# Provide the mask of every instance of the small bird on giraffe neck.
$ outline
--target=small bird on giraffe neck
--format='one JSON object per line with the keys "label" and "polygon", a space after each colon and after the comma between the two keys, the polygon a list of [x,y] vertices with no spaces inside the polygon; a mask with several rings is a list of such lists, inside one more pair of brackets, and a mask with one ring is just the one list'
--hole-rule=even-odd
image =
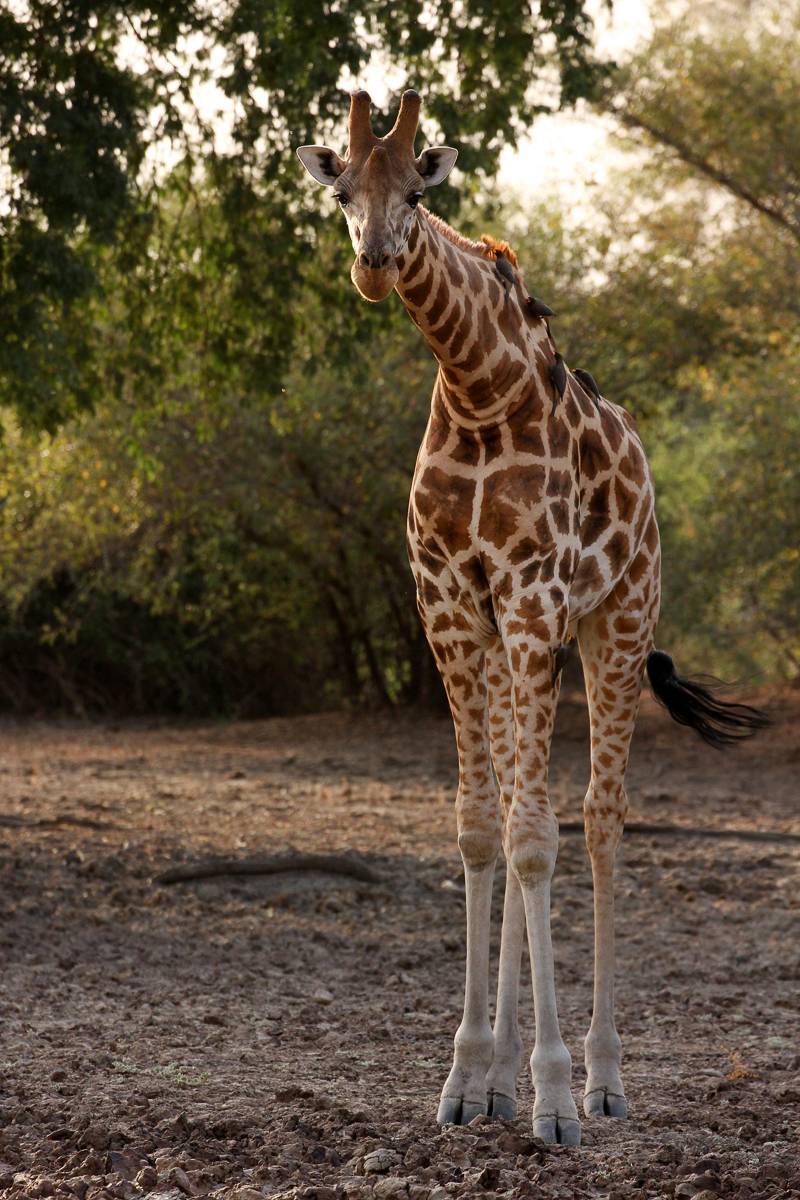
{"label": "small bird on giraffe neck", "polygon": [[559,399],[562,399],[566,388],[567,380],[567,369],[563,357],[559,352],[555,352],[554,360],[550,365],[548,369],[549,377],[554,388],[553,406],[552,411],[555,412]]}
{"label": "small bird on giraffe neck", "polygon": [[509,288],[514,286],[517,278],[514,268],[502,250],[496,248],[495,253],[495,268],[508,295]]}

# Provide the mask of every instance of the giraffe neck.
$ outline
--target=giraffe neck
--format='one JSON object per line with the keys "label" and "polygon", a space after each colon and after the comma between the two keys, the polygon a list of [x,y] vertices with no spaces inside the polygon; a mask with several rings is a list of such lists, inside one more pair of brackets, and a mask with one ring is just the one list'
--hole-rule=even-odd
{"label": "giraffe neck", "polygon": [[456,424],[475,430],[498,425],[527,404],[533,418],[547,419],[553,390],[546,371],[555,351],[543,320],[529,317],[521,302],[524,295],[520,285],[512,286],[507,294],[490,253],[479,244],[468,242],[420,207],[406,247],[398,262],[400,274],[396,290],[440,365],[436,393]]}

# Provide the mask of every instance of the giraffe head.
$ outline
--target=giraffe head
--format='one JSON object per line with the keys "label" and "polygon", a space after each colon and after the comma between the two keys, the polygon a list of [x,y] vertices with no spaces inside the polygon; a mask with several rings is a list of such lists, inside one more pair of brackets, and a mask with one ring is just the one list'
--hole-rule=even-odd
{"label": "giraffe head", "polygon": [[369,95],[364,91],[356,91],[351,98],[347,157],[343,160],[330,148],[319,146],[302,146],[296,152],[306,169],[317,182],[334,188],[334,194],[345,215],[356,257],[350,275],[360,294],[369,301],[378,302],[390,294],[398,279],[397,257],[402,252],[411,231],[415,209],[425,190],[446,178],[456,160],[457,151],[448,147],[432,147],[414,157],[414,143],[420,110],[420,96],[409,89],[403,94],[398,115],[393,128],[383,137],[376,137],[371,128]]}

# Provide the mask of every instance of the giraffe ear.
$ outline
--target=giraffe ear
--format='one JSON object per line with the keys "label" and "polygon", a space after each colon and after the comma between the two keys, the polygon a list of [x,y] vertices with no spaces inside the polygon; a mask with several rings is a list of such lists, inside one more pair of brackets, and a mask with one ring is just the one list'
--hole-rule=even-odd
{"label": "giraffe ear", "polygon": [[458,154],[458,150],[448,147],[433,147],[425,150],[415,161],[415,167],[424,180],[427,188],[440,183],[448,176],[456,161]]}
{"label": "giraffe ear", "polygon": [[300,160],[310,175],[319,183],[328,186],[332,186],[340,174],[344,171],[346,164],[333,150],[323,146],[301,146],[296,152]]}

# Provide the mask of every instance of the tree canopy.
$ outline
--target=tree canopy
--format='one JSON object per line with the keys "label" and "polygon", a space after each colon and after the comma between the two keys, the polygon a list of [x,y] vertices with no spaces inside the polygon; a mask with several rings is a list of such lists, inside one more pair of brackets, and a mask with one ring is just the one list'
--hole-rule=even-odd
{"label": "tree canopy", "polygon": [[[606,70],[592,54],[591,27],[584,0],[544,0],[531,4],[405,0],[389,6],[370,0],[241,0],[222,6],[186,0],[176,3],[27,0],[0,13],[0,157],[7,185],[7,203],[0,216],[0,304],[7,318],[0,350],[0,384],[25,423],[53,429],[63,415],[96,402],[92,300],[103,283],[103,264],[114,254],[123,273],[146,271],[154,257],[163,263],[160,206],[174,201],[174,187],[164,176],[164,161],[176,164],[184,192],[198,185],[216,202],[216,226],[204,230],[204,253],[215,260],[236,295],[236,315],[216,334],[238,361],[243,337],[258,341],[252,366],[262,376],[280,377],[292,347],[291,297],[313,238],[319,212],[298,198],[298,177],[289,155],[293,145],[341,136],[344,115],[343,80],[357,78],[372,63],[383,63],[397,84],[388,97],[389,108],[409,81],[426,92],[425,127],[443,126],[460,143],[464,171],[493,173],[501,147],[514,143],[538,110],[592,94]],[[224,101],[225,135],[221,140],[199,97],[213,83]],[[268,325],[258,319],[266,308],[273,313]]]}
{"label": "tree canopy", "polygon": [[[402,539],[409,481],[429,405],[433,362],[398,304],[366,306],[351,291],[344,233],[315,191],[303,188],[291,145],[341,136],[340,76],[392,46],[398,86],[427,71],[426,120],[471,153],[470,169],[492,171],[498,149],[529,122],[542,94],[522,85],[531,66],[554,82],[556,101],[573,97],[558,46],[585,58],[581,86],[615,122],[621,144],[636,151],[582,224],[556,201],[524,206],[463,187],[441,195],[463,231],[510,230],[527,282],[557,309],[556,337],[570,365],[591,369],[606,395],[636,415],[655,471],[664,553],[665,601],[658,641],[691,667],[759,679],[796,677],[800,668],[799,417],[797,102],[800,74],[796,20],[720,22],[710,31],[690,19],[659,27],[641,55],[610,75],[594,65],[584,10],[554,7],[535,9],[525,44],[508,45],[511,7],[474,5],[466,33],[428,7],[333,6],[326,29],[317,4],[237,5],[211,28],[199,10],[66,6],[81,35],[50,49],[73,63],[85,41],[105,53],[107,89],[122,69],[131,124],[103,133],[122,183],[76,168],[63,196],[38,194],[25,157],[10,165],[16,190],[3,217],[3,305],[8,317],[0,360],[4,436],[0,442],[0,703],[9,708],[260,713],[338,704],[419,702],[438,695],[438,682],[418,625]],[[191,82],[209,70],[217,45],[226,57],[215,71],[234,99],[228,145],[217,148],[190,110]],[[170,122],[180,149],[161,170],[148,157]],[[148,55],[120,59],[128,17],[149,42]],[[170,117],[157,106],[170,77],[164,54],[181,73]],[[118,202],[116,217],[93,218],[102,185]],[[16,258],[28,236],[41,239],[27,272]],[[3,84],[17,72],[22,93],[40,76],[23,72],[19,53]],[[42,152],[58,174],[59,142],[47,135]],[[455,60],[463,65],[459,91],[449,91]],[[47,121],[44,100],[25,137]]]}

